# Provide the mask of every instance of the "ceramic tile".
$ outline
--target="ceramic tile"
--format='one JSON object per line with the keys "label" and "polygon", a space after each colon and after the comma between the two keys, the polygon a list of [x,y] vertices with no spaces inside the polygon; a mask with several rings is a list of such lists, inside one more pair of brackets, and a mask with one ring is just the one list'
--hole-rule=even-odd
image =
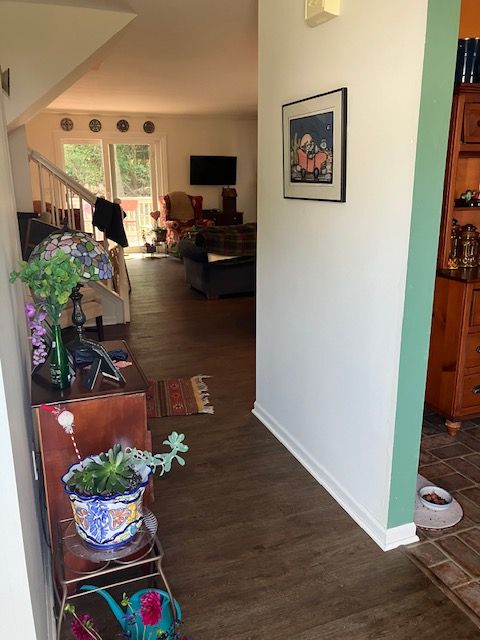
{"label": "ceramic tile", "polygon": [[480,553],[480,529],[477,527],[467,531],[458,534],[459,539],[460,539],[467,544],[472,548],[478,553]]}
{"label": "ceramic tile", "polygon": [[455,444],[456,440],[454,439],[446,433],[445,433],[435,435],[422,437],[422,448],[429,451],[436,448],[443,447],[449,445]]}
{"label": "ceramic tile", "polygon": [[478,582],[472,582],[472,583],[462,586],[458,588],[454,591],[457,596],[466,604],[478,615],[480,615],[480,586]]}
{"label": "ceramic tile", "polygon": [[[433,477],[438,477],[443,475],[447,475],[452,473],[452,468],[444,462],[436,462],[420,466],[419,469],[420,474],[429,480]],[[480,469],[478,469],[479,474],[480,473]]]}
{"label": "ceramic tile", "polygon": [[452,491],[464,489],[471,486],[475,484],[474,481],[458,473],[454,473],[449,475],[435,476],[429,477],[429,480],[435,485],[445,489],[450,492]]}
{"label": "ceramic tile", "polygon": [[[438,448],[433,448],[428,450],[438,458],[444,460],[449,458],[461,456],[466,455],[473,452],[472,450],[460,442],[456,442],[455,444],[451,444]],[[433,436],[430,438],[437,438],[437,436]]]}
{"label": "ceramic tile", "polygon": [[480,577],[480,555],[474,551],[455,535],[438,540],[437,543],[441,548],[445,552],[473,577]]}
{"label": "ceramic tile", "polygon": [[457,565],[453,562],[449,560],[449,561],[431,567],[430,569],[447,587],[454,588],[471,581],[470,576],[466,573]]}
{"label": "ceramic tile", "polygon": [[474,487],[465,489],[460,491],[460,494],[465,496],[470,500],[476,504],[480,504],[480,489],[479,485]]}
{"label": "ceramic tile", "polygon": [[419,463],[420,465],[424,465],[432,463],[438,461],[438,458],[437,458],[427,451],[422,449],[420,451],[420,456]]}
{"label": "ceramic tile", "polygon": [[429,436],[444,433],[445,431],[445,427],[442,428],[442,426],[437,424],[433,424],[427,420],[424,420],[422,427],[422,435],[425,436]]}
{"label": "ceramic tile", "polygon": [[[471,462],[466,458],[455,458],[451,459],[448,459],[448,465],[465,476],[471,479],[476,483],[480,483],[480,468]],[[436,474],[437,476],[442,474]]]}
{"label": "ceramic tile", "polygon": [[480,505],[470,500],[462,494],[454,491],[452,494],[455,499],[459,502],[464,512],[464,515],[471,520],[476,523],[480,523]]}
{"label": "ceramic tile", "polygon": [[422,529],[427,537],[432,540],[438,540],[443,538],[447,536],[451,536],[458,533],[476,526],[476,522],[475,522],[468,517],[464,515],[461,521],[452,527],[444,529]]}
{"label": "ceramic tile", "polygon": [[479,424],[476,423],[472,421],[466,421],[462,423],[462,431],[474,429],[478,429],[480,428]]}
{"label": "ceramic tile", "polygon": [[409,553],[416,557],[422,564],[428,567],[443,562],[447,559],[446,555],[436,546],[430,542],[423,542],[425,543],[420,543],[408,548]]}
{"label": "ceramic tile", "polygon": [[465,460],[466,460],[479,467],[480,467],[480,454],[478,453],[475,453],[465,456]]}
{"label": "ceramic tile", "polygon": [[477,431],[471,430],[466,432],[460,431],[456,438],[457,441],[471,448],[473,451],[480,452],[480,439],[477,435]]}

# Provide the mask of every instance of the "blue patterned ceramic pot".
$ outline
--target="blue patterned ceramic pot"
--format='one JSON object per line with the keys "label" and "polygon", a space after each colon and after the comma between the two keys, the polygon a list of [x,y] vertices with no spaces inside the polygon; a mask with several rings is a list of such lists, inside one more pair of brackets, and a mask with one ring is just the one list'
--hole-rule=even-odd
{"label": "blue patterned ceramic pot", "polygon": [[85,542],[94,547],[105,549],[112,549],[121,547],[128,543],[141,527],[143,520],[142,498],[152,472],[149,466],[140,472],[141,484],[128,492],[107,497],[99,496],[82,496],[72,491],[66,484],[76,469],[84,469],[92,461],[99,461],[99,456],[90,456],[77,463],[72,465],[62,479],[65,491],[70,498],[77,533]]}

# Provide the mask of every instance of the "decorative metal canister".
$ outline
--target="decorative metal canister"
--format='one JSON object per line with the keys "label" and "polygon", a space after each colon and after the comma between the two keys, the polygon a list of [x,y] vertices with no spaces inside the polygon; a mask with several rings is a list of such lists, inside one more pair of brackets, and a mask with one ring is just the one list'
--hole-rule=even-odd
{"label": "decorative metal canister", "polygon": [[460,267],[474,267],[478,265],[479,239],[479,234],[476,230],[475,226],[471,224],[467,224],[462,227],[461,240],[462,246],[461,250],[460,263]]}
{"label": "decorative metal canister", "polygon": [[455,269],[459,268],[460,264],[461,246],[461,241],[462,227],[458,223],[457,219],[453,219],[452,223],[450,241],[450,251],[447,265],[449,269]]}

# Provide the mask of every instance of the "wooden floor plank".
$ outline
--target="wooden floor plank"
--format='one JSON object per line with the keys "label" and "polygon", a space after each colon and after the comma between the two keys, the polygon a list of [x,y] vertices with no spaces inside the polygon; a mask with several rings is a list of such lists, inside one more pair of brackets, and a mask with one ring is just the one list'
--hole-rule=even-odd
{"label": "wooden floor plank", "polygon": [[132,283],[132,322],[128,328],[106,327],[106,338],[126,337],[148,378],[186,377],[200,373],[213,376],[208,382],[215,414],[151,420],[154,445],[159,450],[166,434],[173,430],[184,432],[190,448],[186,466],[155,482],[156,503],[154,507],[167,557],[166,568],[176,595],[181,604],[186,622],[184,631],[195,640],[312,640],[409,639],[414,633],[424,639],[477,638],[480,632],[473,623],[398,550],[384,554],[256,418],[250,414],[255,396],[255,300],[250,296],[209,301],[184,285],[183,263],[171,259],[127,261]]}

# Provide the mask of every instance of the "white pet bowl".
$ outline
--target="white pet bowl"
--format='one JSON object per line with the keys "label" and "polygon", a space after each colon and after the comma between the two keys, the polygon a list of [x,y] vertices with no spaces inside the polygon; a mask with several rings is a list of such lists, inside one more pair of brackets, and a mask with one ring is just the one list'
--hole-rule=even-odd
{"label": "white pet bowl", "polygon": [[[439,487],[435,486],[425,486],[420,489],[418,493],[422,504],[428,508],[435,510],[444,510],[450,507],[453,499],[450,493],[443,489]],[[423,496],[434,493],[441,498],[445,499],[447,501],[446,504],[436,504],[425,500]]]}

